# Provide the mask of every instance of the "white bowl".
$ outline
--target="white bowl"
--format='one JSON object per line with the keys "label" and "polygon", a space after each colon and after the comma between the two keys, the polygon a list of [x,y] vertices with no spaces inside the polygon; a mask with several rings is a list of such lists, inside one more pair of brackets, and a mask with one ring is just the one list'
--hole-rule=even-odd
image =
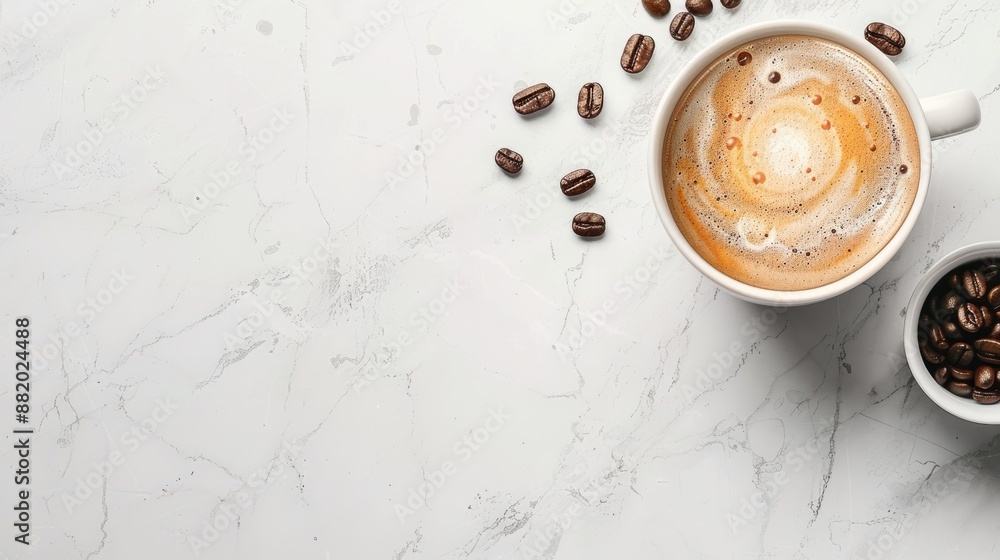
{"label": "white bowl", "polygon": [[953,415],[963,419],[981,424],[1000,425],[1000,403],[989,405],[980,404],[969,398],[962,398],[953,394],[936,382],[924,363],[918,346],[918,323],[924,303],[931,291],[942,278],[957,267],[970,262],[986,259],[992,259],[1000,262],[1000,242],[983,242],[957,249],[936,263],[919,281],[908,304],[903,327],[903,335],[905,355],[912,374],[917,383],[929,398],[942,408]]}

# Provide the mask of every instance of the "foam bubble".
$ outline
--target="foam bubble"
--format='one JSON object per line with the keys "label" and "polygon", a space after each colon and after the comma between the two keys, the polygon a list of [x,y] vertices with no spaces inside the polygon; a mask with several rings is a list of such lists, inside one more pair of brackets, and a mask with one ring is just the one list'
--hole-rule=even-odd
{"label": "foam bubble", "polygon": [[[747,43],[719,58],[703,71],[681,98],[665,137],[664,175],[668,204],[683,234],[702,257],[727,274],[751,285],[780,290],[798,290],[824,285],[850,274],[871,259],[895,234],[912,205],[918,184],[919,145],[905,105],[880,71],[852,51],[828,41],[800,36],[779,36]],[[781,77],[775,83],[769,79],[772,73]]]}

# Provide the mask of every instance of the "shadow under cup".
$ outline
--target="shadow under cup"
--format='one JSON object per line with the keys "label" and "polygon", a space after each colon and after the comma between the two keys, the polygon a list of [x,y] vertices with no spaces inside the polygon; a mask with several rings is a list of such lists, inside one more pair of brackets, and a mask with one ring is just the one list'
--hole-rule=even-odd
{"label": "shadow under cup", "polygon": [[[923,105],[900,72],[886,56],[864,40],[827,25],[811,22],[787,20],[753,25],[722,38],[695,56],[679,74],[665,93],[655,114],[648,155],[649,179],[654,204],[665,228],[678,250],[702,273],[726,291],[742,299],[759,304],[789,306],[810,304],[835,297],[861,284],[885,265],[900,248],[912,230],[925,201],[930,176],[931,130],[939,137],[963,132],[976,127],[979,121],[978,102],[970,92],[959,92],[925,101]],[[796,290],[767,289],[737,280],[715,267],[699,254],[684,235],[671,213],[664,188],[663,170],[665,140],[674,110],[693,82],[716,60],[743,44],[771,37],[791,35],[813,37],[830,41],[863,58],[882,74],[902,101],[915,133],[919,160],[908,165],[912,173],[919,173],[919,180],[908,211],[895,232],[875,255],[854,270],[824,285]],[[929,126],[928,115],[934,121]]]}

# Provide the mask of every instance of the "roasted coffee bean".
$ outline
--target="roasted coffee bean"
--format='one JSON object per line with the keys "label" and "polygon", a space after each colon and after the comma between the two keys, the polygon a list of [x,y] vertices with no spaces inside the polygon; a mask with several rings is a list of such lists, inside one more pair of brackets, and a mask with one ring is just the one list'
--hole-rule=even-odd
{"label": "roasted coffee bean", "polygon": [[965,337],[966,333],[954,322],[950,321],[946,321],[941,324],[942,331],[949,340],[959,340]]}
{"label": "roasted coffee bean", "polygon": [[597,117],[602,112],[604,103],[604,90],[600,83],[592,82],[584,85],[580,91],[578,101],[578,114],[585,119],[592,119]]}
{"label": "roasted coffee bean", "polygon": [[599,214],[587,212],[577,214],[573,219],[572,224],[572,229],[578,236],[585,237],[598,237],[604,234],[606,230],[606,222],[604,217]]}
{"label": "roasted coffee bean", "polygon": [[670,25],[670,33],[671,37],[678,41],[683,41],[689,38],[695,26],[695,18],[691,13],[685,12],[681,12],[675,16]]}
{"label": "roasted coffee bean", "polygon": [[967,398],[971,396],[973,391],[972,385],[968,383],[953,380],[946,383],[946,388],[951,392],[957,396]]}
{"label": "roasted coffee bean", "polygon": [[635,74],[643,71],[649,63],[655,48],[655,43],[652,37],[639,34],[635,34],[630,37],[625,46],[621,59],[621,66],[626,72]]}
{"label": "roasted coffee bean", "polygon": [[964,295],[971,299],[978,299],[984,297],[987,292],[987,287],[985,278],[982,272],[978,270],[967,270],[962,274],[961,283],[963,289]]}
{"label": "roasted coffee bean", "polygon": [[[985,325],[985,320],[983,314],[984,309],[973,303],[966,303],[958,308],[957,313],[957,321],[959,326],[968,333],[978,333]],[[992,325],[992,316],[990,320]]]}
{"label": "roasted coffee bean", "polygon": [[918,320],[918,326],[922,331],[927,332],[929,329],[932,322],[930,316],[926,314],[921,314]]}
{"label": "roasted coffee bean", "polygon": [[942,367],[935,370],[933,376],[936,382],[940,385],[944,386],[950,378],[949,369],[946,367]]}
{"label": "roasted coffee bean", "polygon": [[568,174],[561,179],[560,186],[563,194],[569,197],[579,196],[589,191],[596,183],[596,177],[592,171],[585,169],[579,169]]}
{"label": "roasted coffee bean", "polygon": [[667,15],[671,8],[669,0],[643,0],[642,3],[647,12],[652,16],[656,18],[661,18]]}
{"label": "roasted coffee bean", "polygon": [[963,314],[969,319],[978,322],[980,328],[976,331],[968,331],[971,333],[984,333],[990,331],[994,323],[996,322],[994,314],[987,305],[980,306],[973,303],[967,303],[959,308],[959,313],[956,314],[961,327],[961,318]]}
{"label": "roasted coffee bean", "polygon": [[992,390],[982,390],[977,388],[973,390],[973,399],[980,404],[994,404],[1000,401],[1000,392]]}
{"label": "roasted coffee bean", "polygon": [[508,173],[512,174],[516,174],[521,171],[523,164],[523,157],[518,153],[512,150],[505,148],[500,148],[495,155],[495,162],[499,167]]}
{"label": "roasted coffee bean", "polygon": [[990,264],[983,268],[983,273],[984,277],[989,285],[993,285],[995,282],[1000,281],[1000,267],[996,264]]}
{"label": "roasted coffee bean", "polygon": [[994,310],[1000,310],[1000,285],[994,287],[988,292],[987,299],[989,306]]}
{"label": "roasted coffee bean", "polygon": [[943,297],[941,306],[943,311],[946,313],[954,313],[957,309],[959,307],[965,303],[964,299],[961,295],[954,291],[950,291]]}
{"label": "roasted coffee bean", "polygon": [[958,307],[965,303],[964,298],[955,291],[951,291],[939,297],[935,297],[931,299],[931,310],[934,318],[940,321],[956,311]]}
{"label": "roasted coffee bean", "polygon": [[733,9],[739,6],[742,0],[721,0],[720,2],[725,8],[729,9]]}
{"label": "roasted coffee bean", "polygon": [[937,323],[931,323],[928,334],[929,339],[929,344],[933,347],[939,350],[948,350],[951,343],[946,337],[941,326]]}
{"label": "roasted coffee bean", "polygon": [[686,0],[685,6],[688,12],[696,16],[708,16],[713,10],[714,6],[711,0]]}
{"label": "roasted coffee bean", "polygon": [[946,317],[942,309],[942,296],[932,291],[927,297],[924,304],[923,309],[925,311],[929,309],[930,313],[929,315],[925,313],[928,317],[932,316],[939,321],[944,320]]}
{"label": "roasted coffee bean", "polygon": [[996,369],[987,365],[981,365],[975,369],[974,375],[976,387],[982,389],[988,389],[992,388],[996,380]]}
{"label": "roasted coffee bean", "polygon": [[918,334],[922,342],[922,343],[928,341],[929,339],[932,326],[936,324],[932,321],[925,315],[922,315],[918,323]]}
{"label": "roasted coffee bean", "polygon": [[552,104],[555,98],[555,92],[549,85],[542,83],[525,89],[515,95],[512,100],[515,109],[519,114],[528,115],[546,108]]}
{"label": "roasted coffee bean", "polygon": [[905,37],[896,29],[884,23],[875,22],[868,25],[865,31],[865,39],[887,55],[894,56],[900,54],[905,46]]}
{"label": "roasted coffee bean", "polygon": [[933,365],[939,365],[945,362],[945,356],[937,352],[926,344],[921,344],[920,349],[921,353],[925,361]]}
{"label": "roasted coffee bean", "polygon": [[956,321],[960,328],[969,333],[976,333],[981,327],[981,318],[978,313],[978,306],[971,303],[961,305],[956,313]]}
{"label": "roasted coffee bean", "polygon": [[950,347],[946,354],[950,364],[961,367],[966,367],[970,365],[975,358],[975,352],[971,344],[963,342],[957,342]]}
{"label": "roasted coffee bean", "polygon": [[1000,365],[1000,341],[993,339],[979,339],[974,344],[977,355],[983,362],[994,365]]}
{"label": "roasted coffee bean", "polygon": [[973,380],[974,376],[974,371],[970,369],[955,367],[953,366],[948,368],[950,376],[955,379],[959,381],[968,382]]}
{"label": "roasted coffee bean", "polygon": [[1000,340],[1000,318],[994,317],[994,324],[990,332],[986,338],[991,338],[995,340]]}
{"label": "roasted coffee bean", "polygon": [[945,280],[949,286],[951,286],[955,290],[962,290],[961,281],[961,277],[959,273],[955,272],[950,274],[946,276]]}
{"label": "roasted coffee bean", "polygon": [[987,305],[980,306],[980,311],[982,315],[983,321],[983,328],[980,330],[986,331],[991,329],[995,321],[993,313]]}

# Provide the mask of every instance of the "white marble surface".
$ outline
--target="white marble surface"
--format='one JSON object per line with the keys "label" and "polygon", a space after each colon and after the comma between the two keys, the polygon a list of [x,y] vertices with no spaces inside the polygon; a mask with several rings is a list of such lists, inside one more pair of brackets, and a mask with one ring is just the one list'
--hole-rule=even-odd
{"label": "white marble surface", "polygon": [[[13,543],[13,438],[4,429],[0,559],[325,559],[996,558],[1000,520],[996,429],[950,418],[919,391],[901,357],[901,313],[920,274],[952,248],[996,237],[1000,4],[991,0],[757,1],[701,19],[690,43],[678,44],[632,0],[405,1],[220,0],[48,2],[50,16],[35,2],[2,3],[0,194],[6,356],[13,365],[13,317],[32,318],[32,546]],[[780,313],[722,295],[673,251],[646,194],[645,146],[651,108],[682,64],[711,36],[778,16],[822,20],[859,33],[873,19],[899,24],[909,42],[898,63],[921,96],[969,86],[981,98],[985,119],[979,131],[939,144],[927,209],[901,254],[873,280],[835,301]],[[551,111],[528,121],[513,114],[509,98],[521,85],[548,81],[560,95]],[[618,68],[621,47],[632,32],[651,33],[660,44],[650,68],[633,78]],[[578,86],[593,79],[605,84],[608,106],[594,124],[577,118],[573,104]],[[585,163],[601,177],[599,187],[580,202],[559,196],[557,178]],[[605,213],[611,228],[603,240],[587,243],[573,237],[567,222],[582,209]],[[491,159],[498,146],[516,147],[529,160],[521,177],[501,175]],[[13,377],[0,384],[1,425],[13,426]],[[348,48],[365,26],[375,37]]]}

